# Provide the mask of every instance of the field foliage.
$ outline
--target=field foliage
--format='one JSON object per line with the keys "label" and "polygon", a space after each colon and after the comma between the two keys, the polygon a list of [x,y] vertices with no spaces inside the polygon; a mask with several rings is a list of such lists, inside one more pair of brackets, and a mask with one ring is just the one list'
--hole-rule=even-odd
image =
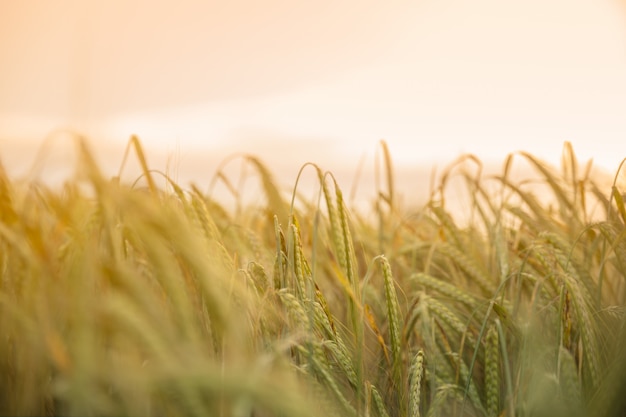
{"label": "field foliage", "polygon": [[[581,168],[570,145],[565,143],[560,170],[524,152],[509,156],[498,176],[482,175],[480,160],[466,155],[445,171],[426,205],[410,209],[399,205],[389,150],[381,142],[383,168],[369,214],[351,209],[333,175],[310,163],[300,173],[317,178],[320,192],[310,199],[296,186],[287,192],[277,187],[270,170],[253,155],[239,158],[254,170],[254,180],[265,198],[261,204],[246,202],[222,171],[214,179],[232,189],[237,209],[228,209],[199,186],[182,187],[163,173],[150,170],[137,137],[131,140],[128,149],[143,173],[131,182],[102,174],[84,140],[77,140],[76,175],[56,189],[38,181],[17,182],[0,169],[0,415],[150,416],[576,416],[620,416],[626,409],[625,302],[626,257],[624,187],[618,176],[606,187],[591,177],[590,165]],[[527,181],[510,174],[516,164],[523,162],[542,180]],[[454,198],[464,200],[458,209],[449,209]]]}

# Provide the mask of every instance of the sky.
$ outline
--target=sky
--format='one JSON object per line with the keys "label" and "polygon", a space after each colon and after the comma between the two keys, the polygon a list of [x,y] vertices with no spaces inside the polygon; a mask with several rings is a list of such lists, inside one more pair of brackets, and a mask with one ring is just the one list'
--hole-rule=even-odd
{"label": "sky", "polygon": [[595,164],[613,172],[626,155],[626,4],[623,0],[481,0],[356,1],[234,0],[225,1],[71,0],[0,1],[0,159],[13,172],[23,172],[46,137],[64,129],[87,136],[107,165],[115,166],[130,135],[138,134],[155,165],[173,164],[183,180],[203,181],[226,156],[236,152],[255,153],[290,184],[302,163],[315,162],[332,171],[354,176],[362,159],[369,168],[381,138],[388,143],[396,168],[409,176],[420,175],[469,151],[488,161],[502,161],[508,153],[522,149],[557,164],[564,141],[570,141],[581,160],[593,159]]}

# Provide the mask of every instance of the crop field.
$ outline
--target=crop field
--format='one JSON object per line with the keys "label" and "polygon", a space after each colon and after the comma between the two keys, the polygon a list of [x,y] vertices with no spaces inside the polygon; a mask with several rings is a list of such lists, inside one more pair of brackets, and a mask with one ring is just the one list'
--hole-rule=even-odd
{"label": "crop field", "polygon": [[[626,219],[624,173],[619,170],[605,182],[592,177],[590,165],[580,166],[570,144],[564,144],[561,167],[553,167],[522,151],[504,160],[499,175],[482,175],[480,161],[468,155],[449,166],[432,189],[430,201],[417,208],[402,207],[393,177],[392,157],[384,142],[380,146],[382,167],[369,214],[352,208],[332,175],[313,163],[303,167],[301,175],[316,179],[319,192],[312,198],[299,191],[296,178],[290,191],[278,188],[269,168],[253,156],[242,156],[264,198],[248,202],[230,177],[219,171],[214,180],[232,191],[233,208],[206,192],[208,184],[182,185],[150,167],[138,139],[132,137],[122,164],[137,163],[143,174],[129,182],[102,174],[86,142],[77,138],[76,174],[59,187],[10,178],[0,166],[0,415],[71,416],[227,416],[239,417],[386,416],[623,416],[626,412]],[[517,163],[529,165],[540,179],[530,181],[510,175]],[[458,190],[463,203],[451,209],[450,193]]]}

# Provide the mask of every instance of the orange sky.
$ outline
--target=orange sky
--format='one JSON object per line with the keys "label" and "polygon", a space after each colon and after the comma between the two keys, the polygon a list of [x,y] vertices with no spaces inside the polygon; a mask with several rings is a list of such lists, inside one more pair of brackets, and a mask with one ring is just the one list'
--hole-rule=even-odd
{"label": "orange sky", "polygon": [[320,1],[162,1],[0,0],[0,151],[7,166],[25,163],[23,152],[56,128],[68,127],[87,134],[93,142],[121,148],[131,133],[138,133],[151,151],[178,152],[181,169],[197,166],[202,151],[216,160],[233,151],[250,151],[273,163],[298,167],[309,159],[333,169],[346,163],[354,171],[360,154],[374,152],[377,140],[387,139],[397,165],[408,167],[452,160],[461,152],[473,152],[482,157],[500,160],[507,153],[521,148],[558,162],[563,141],[570,140],[582,159],[591,158],[613,171],[626,153],[626,14],[619,0],[520,0]]}

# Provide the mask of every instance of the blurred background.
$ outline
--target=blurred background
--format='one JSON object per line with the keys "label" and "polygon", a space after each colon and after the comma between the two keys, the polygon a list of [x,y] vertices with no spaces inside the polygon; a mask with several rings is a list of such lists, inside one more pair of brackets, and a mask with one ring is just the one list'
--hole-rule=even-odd
{"label": "blurred background", "polygon": [[[363,181],[373,170],[378,141],[387,140],[396,168],[399,187],[426,184],[433,168],[449,162],[464,152],[472,152],[488,163],[501,164],[508,153],[523,149],[558,165],[564,140],[570,141],[582,162],[593,157],[595,165],[613,173],[626,154],[626,3],[622,0],[477,0],[357,1],[231,0],[227,1],[69,0],[0,0],[0,157],[7,170],[17,177],[28,172],[43,141],[59,132],[74,132],[88,137],[104,167],[115,175],[130,134],[138,134],[147,150],[150,166],[168,172],[181,182],[207,183],[223,159],[235,152],[252,153],[265,161],[281,183],[293,185],[299,167],[309,161],[334,172],[349,188],[360,168]],[[44,175],[52,179],[67,162],[68,139],[57,140]]]}

